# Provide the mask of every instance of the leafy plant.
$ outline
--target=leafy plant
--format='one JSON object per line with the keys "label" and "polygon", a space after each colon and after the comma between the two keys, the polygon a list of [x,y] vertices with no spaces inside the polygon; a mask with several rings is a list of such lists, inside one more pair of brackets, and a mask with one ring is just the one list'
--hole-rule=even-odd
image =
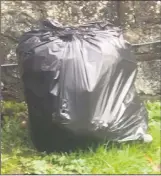
{"label": "leafy plant", "polygon": [[149,101],[145,104],[149,114],[149,119],[151,122],[157,120],[161,120],[161,102],[160,101],[152,102]]}
{"label": "leafy plant", "polygon": [[2,174],[159,174],[160,172],[160,128],[160,122],[161,114],[160,116],[161,103],[157,101],[158,102],[151,102],[149,101],[145,103],[149,114],[149,132],[153,137],[153,142],[149,144],[145,144],[137,142],[129,144],[130,143],[124,143],[118,147],[117,145],[108,143],[106,145],[102,144],[95,151],[90,146],[88,151],[83,151],[79,150],[75,152],[69,154],[65,153],[60,154],[56,153],[49,154],[37,152],[34,148],[29,137],[27,128],[22,128],[21,124],[22,118],[17,114],[21,113],[27,113],[27,109],[25,104],[10,102],[4,102],[3,107],[6,113],[6,109],[11,109],[12,114],[5,114],[3,127],[1,129],[2,138],[1,139],[1,146],[2,150],[1,159],[1,170]]}

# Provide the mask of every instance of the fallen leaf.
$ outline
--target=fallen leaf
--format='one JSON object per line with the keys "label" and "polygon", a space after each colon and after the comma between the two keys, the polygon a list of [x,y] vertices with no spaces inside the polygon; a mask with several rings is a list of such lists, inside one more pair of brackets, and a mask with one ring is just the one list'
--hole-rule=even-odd
{"label": "fallen leaf", "polygon": [[145,155],[145,157],[147,160],[148,161],[152,164],[153,164],[152,158],[150,158],[150,157]]}

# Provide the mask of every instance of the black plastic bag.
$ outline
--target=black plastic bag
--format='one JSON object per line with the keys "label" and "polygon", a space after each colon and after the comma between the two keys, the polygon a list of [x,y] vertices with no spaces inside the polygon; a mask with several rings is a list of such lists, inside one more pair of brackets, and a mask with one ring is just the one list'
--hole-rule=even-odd
{"label": "black plastic bag", "polygon": [[[31,31],[26,33],[21,37],[17,51],[18,56],[23,70],[22,75],[25,91],[25,95],[28,106],[30,123],[33,140],[38,148],[44,150],[48,145],[53,149],[57,143],[59,149],[70,143],[75,140],[78,142],[82,136],[87,137],[92,139],[118,141],[140,140],[145,138],[148,125],[148,118],[146,110],[143,104],[140,100],[135,90],[134,83],[137,71],[136,61],[131,52],[131,45],[125,41],[122,36],[121,30],[109,23],[98,22],[96,23],[91,23],[76,27],[63,26],[53,21],[44,21],[40,29]],[[54,146],[51,144],[55,142]]]}

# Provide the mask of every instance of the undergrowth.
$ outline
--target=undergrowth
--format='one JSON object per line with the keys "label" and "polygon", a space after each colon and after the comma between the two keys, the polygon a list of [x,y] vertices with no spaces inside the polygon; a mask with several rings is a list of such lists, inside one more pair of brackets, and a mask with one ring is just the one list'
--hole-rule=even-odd
{"label": "undergrowth", "polygon": [[27,112],[25,103],[3,102],[2,106],[3,108],[2,110],[4,114],[3,118],[3,122],[1,130],[1,174],[160,174],[160,137],[160,124],[161,116],[160,111],[161,107],[161,103],[157,101],[158,102],[146,102],[146,107],[148,111],[149,115],[149,132],[153,138],[153,142],[148,144],[139,142],[128,143],[124,143],[119,146],[112,144],[108,143],[100,145],[95,152],[91,146],[87,151],[83,151],[79,150],[75,152],[69,154],[65,153],[60,154],[56,153],[49,154],[37,152],[34,148],[28,134],[28,130],[23,122],[27,117]]}

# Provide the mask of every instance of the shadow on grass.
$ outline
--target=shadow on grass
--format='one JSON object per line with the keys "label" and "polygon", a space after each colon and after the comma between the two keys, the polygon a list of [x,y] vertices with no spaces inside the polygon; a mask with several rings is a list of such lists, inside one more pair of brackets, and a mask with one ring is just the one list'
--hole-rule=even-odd
{"label": "shadow on grass", "polygon": [[45,152],[46,154],[50,154],[54,153],[61,154],[65,153],[68,154],[72,153],[76,153],[80,151],[84,153],[89,152],[89,150],[90,150],[95,153],[99,147],[102,147],[107,151],[111,150],[113,148],[122,149],[128,146],[130,147],[130,146],[143,144],[143,141],[130,141],[119,143],[120,142],[110,141],[101,141],[101,142],[95,139],[87,138],[78,138],[75,140],[68,141],[68,143],[61,145],[55,145],[53,144],[47,148],[48,149],[42,151],[37,148],[35,148],[35,150],[41,153]]}

